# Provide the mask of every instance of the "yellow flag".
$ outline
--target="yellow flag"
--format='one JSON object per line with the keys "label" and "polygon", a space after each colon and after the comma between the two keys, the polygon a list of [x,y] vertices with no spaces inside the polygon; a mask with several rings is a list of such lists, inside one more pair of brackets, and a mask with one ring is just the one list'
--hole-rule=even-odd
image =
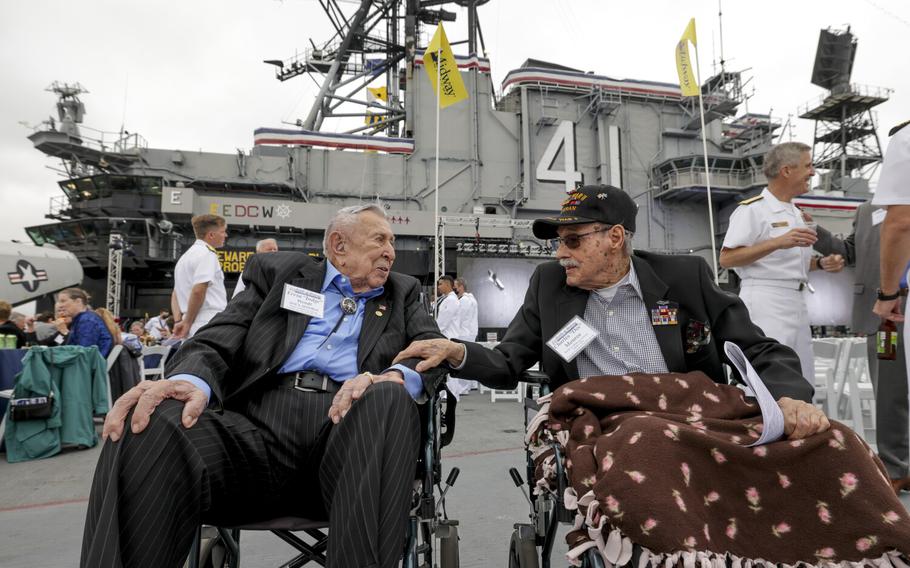
{"label": "yellow flag", "polygon": [[368,125],[378,125],[386,121],[387,115],[383,113],[374,113],[367,111],[365,116],[364,123]]}
{"label": "yellow flag", "polygon": [[[439,98],[440,108],[445,108],[467,98],[468,94],[464,85],[454,56],[441,23],[440,23],[423,56],[423,64],[434,90]],[[439,84],[437,89],[437,64],[439,68],[438,79]]]}
{"label": "yellow flag", "polygon": [[386,102],[388,101],[388,96],[387,87],[383,86],[377,88],[367,87],[367,95],[368,103],[372,104],[374,102],[378,100]]}
{"label": "yellow flag", "polygon": [[697,38],[694,18],[691,18],[685,30],[676,47],[676,63],[680,84],[681,92],[683,96],[697,96],[699,93],[699,88],[692,65],[689,53],[688,44],[690,42],[697,47]]}

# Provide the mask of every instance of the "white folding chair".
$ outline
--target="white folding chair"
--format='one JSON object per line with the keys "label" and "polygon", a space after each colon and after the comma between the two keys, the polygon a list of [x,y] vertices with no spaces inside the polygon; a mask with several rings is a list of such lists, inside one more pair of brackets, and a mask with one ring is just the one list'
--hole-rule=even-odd
{"label": "white folding chair", "polygon": [[[867,431],[871,431],[873,437],[875,432],[875,398],[869,374],[865,339],[850,341],[844,348],[846,355],[841,357],[841,363],[843,367],[837,401],[839,409],[844,410],[844,420],[849,409],[849,421],[853,430],[865,438]],[[870,417],[870,426],[866,427],[864,417],[864,402],[868,402],[867,406]]]}
{"label": "white folding chair", "polygon": [[833,417],[836,410],[832,404],[835,394],[835,375],[843,342],[837,339],[813,339],[813,348],[815,363],[815,375],[814,379],[815,394],[813,402],[822,408],[826,415]]}
{"label": "white folding chair", "polygon": [[[142,380],[148,379],[163,378],[165,365],[171,346],[147,346],[142,348]],[[160,358],[157,365],[152,367],[145,365],[146,358],[150,356],[160,356]]]}
{"label": "white folding chair", "polygon": [[0,415],[0,443],[1,445],[4,439],[6,418],[9,412],[8,404],[13,394],[13,389],[5,389],[0,391],[0,399],[5,399],[7,402],[7,410]]}
{"label": "white folding chair", "polygon": [[107,358],[107,365],[106,369],[107,377],[106,385],[107,389],[107,398],[109,405],[109,410],[113,403],[111,386],[110,381],[110,371],[124,348],[122,344],[120,345],[115,345],[112,349]]}

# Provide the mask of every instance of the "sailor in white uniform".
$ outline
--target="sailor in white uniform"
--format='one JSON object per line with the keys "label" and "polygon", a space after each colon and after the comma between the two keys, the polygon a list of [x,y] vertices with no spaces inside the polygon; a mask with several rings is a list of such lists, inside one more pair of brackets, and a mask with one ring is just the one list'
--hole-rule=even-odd
{"label": "sailor in white uniform", "polygon": [[[752,320],[770,337],[795,350],[800,358],[804,377],[814,385],[814,365],[810,326],[805,295],[811,292],[807,273],[818,268],[835,272],[843,268],[844,260],[839,254],[819,258],[813,255],[812,248],[819,239],[820,229],[791,202],[793,198],[808,191],[814,173],[809,146],[793,142],[773,147],[764,158],[764,171],[769,185],[757,196],[743,201],[731,216],[720,256],[720,264],[726,268],[733,268],[742,280],[740,296],[748,309]],[[826,238],[830,242],[830,233],[824,231]]]}

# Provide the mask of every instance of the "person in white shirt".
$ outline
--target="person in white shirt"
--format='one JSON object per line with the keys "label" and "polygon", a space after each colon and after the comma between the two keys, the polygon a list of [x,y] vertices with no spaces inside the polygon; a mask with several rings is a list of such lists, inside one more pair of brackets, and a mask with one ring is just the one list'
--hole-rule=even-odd
{"label": "person in white shirt", "polygon": [[[276,239],[272,238],[268,238],[257,241],[255,250],[255,254],[277,252],[279,249]],[[246,286],[242,275],[239,277],[232,296],[232,299],[245,289]]]}
{"label": "person in white shirt", "polygon": [[[472,342],[476,341],[479,330],[478,313],[478,305],[475,297],[466,290],[466,282],[464,278],[459,277],[455,279],[455,292],[459,298],[460,306],[459,314],[460,318],[459,332],[458,339]],[[479,385],[477,380],[469,380],[469,389],[477,389]]]}
{"label": "person in white shirt", "polygon": [[[908,265],[910,261],[910,120],[892,129],[889,134],[893,135],[886,152],[882,169],[872,204],[886,208],[885,218],[882,223],[880,246],[880,287],[877,301],[872,310],[879,316],[897,322],[904,322],[904,338],[910,337],[910,324],[901,312],[901,293],[906,293],[900,282],[905,286],[909,276]],[[907,358],[907,373],[910,377],[910,358]],[[910,491],[910,477],[903,489]]]}
{"label": "person in white shirt", "polygon": [[[442,275],[437,282],[437,295],[435,315],[437,324],[441,333],[447,338],[458,338],[461,333],[460,301],[454,290],[454,279],[448,275]],[[447,381],[447,386],[450,392],[457,398],[470,390],[471,381],[449,377]]]}
{"label": "person in white shirt", "polygon": [[145,331],[157,341],[166,338],[170,335],[170,330],[166,320],[170,315],[169,309],[161,309],[159,315],[151,318],[147,321],[144,327]]}
{"label": "person in white shirt", "polygon": [[217,257],[216,249],[223,247],[227,237],[227,225],[225,219],[216,215],[205,214],[192,217],[192,225],[197,240],[178,260],[174,273],[175,286],[172,296],[171,304],[175,319],[172,337],[176,339],[191,337],[217,314],[225,309],[227,302],[224,280],[224,275]]}
{"label": "person in white shirt", "polygon": [[467,341],[476,341],[479,329],[478,318],[478,307],[476,299],[473,295],[466,290],[466,283],[464,278],[459,277],[455,279],[455,284],[454,289],[459,299],[460,305],[459,315],[460,315],[459,333],[458,338]]}
{"label": "person in white shirt", "polygon": [[[808,272],[818,268],[835,273],[844,267],[842,255],[833,254],[820,258],[814,257],[812,251],[823,231],[815,224],[807,225],[807,218],[792,202],[793,198],[807,192],[815,172],[809,146],[796,142],[788,142],[773,147],[764,157],[763,170],[769,185],[757,196],[743,201],[731,216],[719,259],[721,266],[734,269],[742,280],[740,297],[748,309],[752,321],[760,327],[766,335],[793,349],[799,356],[804,377],[814,385],[814,358],[807,304],[804,295],[809,291]],[[824,232],[829,241],[830,233]]]}

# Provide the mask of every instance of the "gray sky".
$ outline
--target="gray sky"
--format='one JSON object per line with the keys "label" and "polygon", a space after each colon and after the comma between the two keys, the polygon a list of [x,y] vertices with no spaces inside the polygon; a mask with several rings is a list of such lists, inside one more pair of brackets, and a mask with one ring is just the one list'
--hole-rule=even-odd
{"label": "gray sky", "polygon": [[[81,97],[87,108],[84,125],[115,133],[122,126],[145,137],[150,147],[229,152],[253,146],[253,129],[262,126],[278,127],[307,113],[315,86],[305,75],[281,84],[262,59],[284,59],[308,47],[310,37],[318,44],[329,38],[331,27],[316,0],[33,0],[0,2],[0,68],[4,80],[0,95],[0,239],[27,239],[21,227],[44,222],[50,197],[60,195],[56,162],[33,149],[21,120],[34,126],[54,113],[55,96],[43,90],[54,81],[79,82],[91,92]],[[747,106],[751,112],[770,112],[785,120],[791,112],[796,122],[795,139],[811,142],[813,123],[796,119],[797,108],[824,93],[809,82],[820,28],[850,26],[860,42],[852,75],[855,83],[894,88],[891,100],[877,108],[883,147],[889,127],[910,117],[910,4],[904,0],[768,0],[753,2],[725,0],[723,7],[724,54],[731,70],[748,69],[755,91]],[[689,18],[696,17],[703,78],[712,71],[711,62],[719,56],[717,1],[493,0],[480,8],[480,19],[496,85],[527,58],[542,59],[612,77],[677,82],[673,50]],[[450,40],[464,39],[464,16],[446,27]]]}

